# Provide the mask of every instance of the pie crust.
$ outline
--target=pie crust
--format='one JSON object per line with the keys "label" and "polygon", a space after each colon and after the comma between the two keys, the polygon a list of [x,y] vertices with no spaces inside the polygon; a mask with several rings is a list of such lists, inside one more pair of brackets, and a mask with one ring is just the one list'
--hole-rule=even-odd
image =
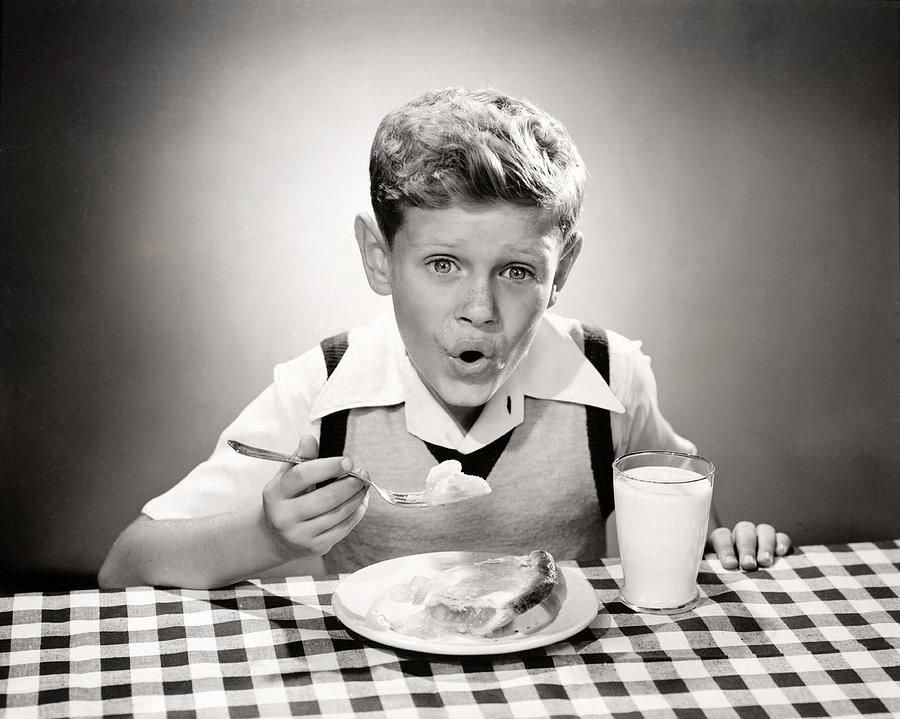
{"label": "pie crust", "polygon": [[440,627],[479,636],[489,636],[508,624],[517,616],[540,604],[550,595],[557,583],[558,573],[553,556],[545,550],[536,550],[522,556],[504,556],[453,567],[431,578],[414,578],[411,583],[413,592],[412,603],[424,605],[429,619]]}

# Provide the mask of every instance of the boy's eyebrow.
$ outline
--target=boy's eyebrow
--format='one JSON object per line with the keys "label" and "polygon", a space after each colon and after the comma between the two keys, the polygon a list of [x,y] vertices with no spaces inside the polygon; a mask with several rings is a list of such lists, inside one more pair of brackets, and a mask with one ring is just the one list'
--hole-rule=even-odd
{"label": "boy's eyebrow", "polygon": [[505,244],[501,246],[501,250],[521,256],[530,257],[537,259],[545,259],[547,251],[552,251],[557,239],[543,235],[540,239],[544,241],[540,243],[532,243],[524,247],[512,244]]}
{"label": "boy's eyebrow", "polygon": [[[506,253],[520,259],[530,259],[536,261],[540,261],[544,260],[546,256],[545,249],[550,249],[549,244],[544,247],[535,247],[531,246],[525,247],[513,244],[503,244],[498,248],[502,253]],[[437,251],[445,251],[449,254],[453,254],[455,249],[459,247],[459,241],[441,239],[440,238],[413,242],[413,247]]]}
{"label": "boy's eyebrow", "polygon": [[543,262],[547,257],[547,253],[540,251],[536,251],[529,249],[526,250],[521,248],[511,248],[508,253],[513,256],[515,262],[515,259],[524,260],[530,260],[536,263]]}

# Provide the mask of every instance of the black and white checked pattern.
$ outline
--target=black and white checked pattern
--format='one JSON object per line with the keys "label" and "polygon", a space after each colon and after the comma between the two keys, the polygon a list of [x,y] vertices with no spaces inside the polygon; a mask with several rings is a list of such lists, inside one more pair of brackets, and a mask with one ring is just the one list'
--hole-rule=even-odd
{"label": "black and white checked pattern", "polygon": [[210,592],[143,588],[0,596],[0,717],[97,717],[101,716],[250,717],[323,715],[332,718],[387,715],[391,719],[498,717],[793,717],[900,716],[900,540],[888,542],[803,547],[771,568],[746,574],[724,571],[714,558],[702,563],[700,581],[706,600],[693,611],[673,618],[636,614],[616,601],[620,566],[616,560],[584,569],[604,606],[591,626],[569,640],[544,648],[494,657],[440,657],[376,646],[347,631],[331,613],[330,598],[338,580],[301,578]]}

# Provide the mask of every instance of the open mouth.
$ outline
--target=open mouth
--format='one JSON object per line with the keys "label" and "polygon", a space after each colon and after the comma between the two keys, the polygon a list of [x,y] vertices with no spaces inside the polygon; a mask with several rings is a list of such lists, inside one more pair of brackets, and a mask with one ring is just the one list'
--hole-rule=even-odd
{"label": "open mouth", "polygon": [[463,361],[470,364],[476,362],[485,356],[482,352],[472,350],[462,352],[458,357]]}
{"label": "open mouth", "polygon": [[502,365],[497,345],[492,341],[488,339],[467,337],[460,340],[447,348],[447,352],[456,372],[470,378],[490,372]]}

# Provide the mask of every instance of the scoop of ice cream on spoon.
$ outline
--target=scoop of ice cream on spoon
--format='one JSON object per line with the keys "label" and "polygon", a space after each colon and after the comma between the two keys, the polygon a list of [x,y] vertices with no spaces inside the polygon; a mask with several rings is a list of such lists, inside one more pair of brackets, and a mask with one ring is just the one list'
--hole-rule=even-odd
{"label": "scoop of ice cream on spoon", "polygon": [[444,461],[430,469],[425,481],[425,487],[423,499],[428,505],[435,505],[448,504],[490,494],[492,490],[489,484],[481,477],[464,473],[460,462],[452,459]]}
{"label": "scoop of ice cream on spoon", "polygon": [[[452,503],[488,494],[492,491],[485,480],[477,476],[464,474],[460,463],[455,460],[448,460],[431,468],[427,477],[425,490],[404,492],[392,490],[376,484],[369,476],[358,471],[348,471],[341,476],[354,476],[369,485],[387,502],[396,506],[406,508],[418,508]],[[255,458],[292,464],[300,464],[305,460],[299,457],[252,446],[233,440],[228,440],[227,444],[238,453]]]}

